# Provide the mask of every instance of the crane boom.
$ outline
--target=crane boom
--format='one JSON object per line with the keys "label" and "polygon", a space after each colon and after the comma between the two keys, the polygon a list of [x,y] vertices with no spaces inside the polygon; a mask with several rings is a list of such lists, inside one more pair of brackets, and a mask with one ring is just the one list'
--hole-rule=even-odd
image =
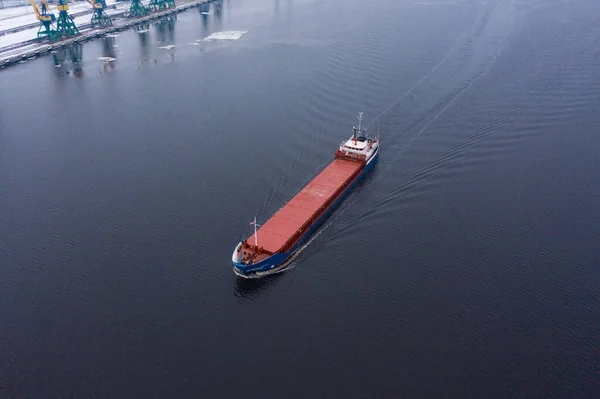
{"label": "crane boom", "polygon": [[36,5],[35,4],[33,0],[29,0],[30,3],[33,9],[35,14],[36,14],[36,18],[39,20],[41,20],[40,17],[40,12]]}
{"label": "crane boom", "polygon": [[36,16],[36,18],[40,23],[40,27],[37,34],[38,39],[48,38],[53,42],[57,37],[57,31],[52,25],[56,18],[54,14],[50,10],[50,8],[46,0],[41,0],[41,4],[39,8],[38,7],[33,0],[28,0]]}
{"label": "crane boom", "polygon": [[[46,0],[42,0],[42,3],[40,8],[35,4],[33,0],[29,0],[30,3],[36,15],[36,19],[41,22],[44,21],[48,21],[53,22],[55,19],[54,13],[50,12],[50,8]],[[41,7],[41,12],[40,10]]]}

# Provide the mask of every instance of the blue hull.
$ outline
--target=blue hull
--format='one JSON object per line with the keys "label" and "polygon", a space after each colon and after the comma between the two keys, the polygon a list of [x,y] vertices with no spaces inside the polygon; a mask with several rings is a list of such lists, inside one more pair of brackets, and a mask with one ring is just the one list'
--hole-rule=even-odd
{"label": "blue hull", "polygon": [[276,253],[263,261],[255,264],[247,265],[242,264],[235,261],[237,246],[232,255],[232,262],[237,274],[250,276],[256,273],[261,273],[271,271],[284,264],[305,242],[319,226],[330,214],[333,210],[372,168],[378,160],[379,152],[378,148],[376,153],[366,166],[363,171],[355,180],[340,196],[300,239],[296,245],[288,252],[282,253]]}

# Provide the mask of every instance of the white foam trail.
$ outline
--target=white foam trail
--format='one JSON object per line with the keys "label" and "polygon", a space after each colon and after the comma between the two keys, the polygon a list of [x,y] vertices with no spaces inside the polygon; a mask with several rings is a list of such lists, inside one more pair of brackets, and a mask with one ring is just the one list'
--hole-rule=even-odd
{"label": "white foam trail", "polygon": [[470,80],[468,81],[467,85],[460,89],[444,107],[414,136],[407,143],[394,157],[388,164],[386,168],[386,171],[390,169],[391,165],[395,162],[402,153],[405,150],[421,136],[430,126],[434,122],[441,116],[466,92],[478,81],[489,72],[502,53],[506,42],[513,30],[514,26],[514,16],[515,18],[514,4],[515,0],[512,0],[508,7],[510,12],[509,27],[506,33],[499,42],[490,62],[480,73]]}
{"label": "white foam trail", "polygon": [[401,101],[405,98],[424,81],[446,62],[455,51],[463,37],[467,33],[468,28],[459,35],[450,49],[446,55],[431,69],[424,75],[403,94],[395,100],[385,109],[376,116],[368,126],[368,128],[374,125],[377,120],[384,115]]}

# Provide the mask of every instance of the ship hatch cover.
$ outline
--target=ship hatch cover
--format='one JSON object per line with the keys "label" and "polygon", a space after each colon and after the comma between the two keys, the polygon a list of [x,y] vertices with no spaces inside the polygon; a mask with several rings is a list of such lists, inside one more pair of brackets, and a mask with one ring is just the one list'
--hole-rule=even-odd
{"label": "ship hatch cover", "polygon": [[[324,204],[337,193],[335,192],[348,181],[362,165],[358,162],[336,159],[328,166],[272,217],[258,229],[258,245],[273,253],[278,252],[302,227],[306,222],[310,221]],[[246,242],[254,244],[254,234]]]}

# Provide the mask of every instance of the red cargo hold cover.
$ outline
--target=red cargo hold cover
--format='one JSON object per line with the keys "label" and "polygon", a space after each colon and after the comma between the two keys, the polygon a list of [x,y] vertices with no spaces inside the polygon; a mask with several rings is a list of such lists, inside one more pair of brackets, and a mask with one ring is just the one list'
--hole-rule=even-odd
{"label": "red cargo hold cover", "polygon": [[[258,246],[272,253],[279,251],[282,247],[319,209],[356,171],[362,167],[360,163],[348,160],[336,159],[328,166],[282,208],[258,229]],[[254,245],[254,234],[247,241],[250,245]]]}

